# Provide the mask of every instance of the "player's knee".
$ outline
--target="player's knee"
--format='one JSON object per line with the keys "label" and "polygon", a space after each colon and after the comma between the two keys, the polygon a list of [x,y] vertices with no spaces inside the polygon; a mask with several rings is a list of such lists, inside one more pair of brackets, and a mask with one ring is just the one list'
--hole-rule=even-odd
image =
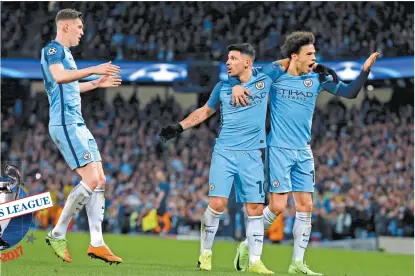
{"label": "player's knee", "polygon": [[283,213],[286,207],[286,203],[285,202],[275,201],[271,201],[269,205],[269,209],[272,210],[270,211],[276,215]]}
{"label": "player's knee", "polygon": [[227,203],[227,199],[225,198],[214,197],[210,197],[209,200],[209,207],[215,211],[218,212],[223,212],[225,208]]}
{"label": "player's knee", "polygon": [[246,205],[247,215],[250,216],[261,216],[263,213],[264,206],[263,204],[255,203],[250,203]]}
{"label": "player's knee", "polygon": [[308,201],[304,201],[297,203],[296,204],[296,211],[299,212],[312,212],[313,205],[312,200]]}
{"label": "player's knee", "polygon": [[106,176],[104,175],[100,175],[99,180],[99,185],[97,186],[104,187],[106,183]]}
{"label": "player's knee", "polygon": [[313,205],[312,194],[307,192],[296,192],[298,193],[293,193],[294,197],[296,211],[299,212],[312,212]]}
{"label": "player's knee", "polygon": [[93,191],[97,187],[100,185],[100,179],[98,175],[89,177],[86,181],[86,182],[91,190]]}

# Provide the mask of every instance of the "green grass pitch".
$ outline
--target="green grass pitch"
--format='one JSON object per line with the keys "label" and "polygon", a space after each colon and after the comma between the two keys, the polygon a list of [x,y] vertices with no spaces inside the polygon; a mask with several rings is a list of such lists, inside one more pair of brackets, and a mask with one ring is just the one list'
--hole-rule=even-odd
{"label": "green grass pitch", "polygon": [[[1,263],[1,276],[27,276],[31,275],[44,276],[66,275],[70,276],[83,275],[109,275],[113,276],[142,275],[150,276],[160,275],[195,276],[239,275],[244,272],[234,272],[233,263],[237,243],[227,242],[215,242],[213,249],[213,266],[210,272],[200,271],[196,269],[199,247],[199,241],[180,241],[172,239],[154,237],[118,235],[108,234],[103,236],[113,252],[122,257],[124,262],[118,266],[114,265],[111,266],[99,260],[89,258],[86,253],[89,242],[89,235],[85,233],[69,233],[67,237],[69,242],[69,249],[73,259],[71,264],[64,263],[54,255],[52,249],[46,245],[44,239],[46,232],[35,231],[33,235],[37,238],[33,244],[26,242],[26,238],[19,244],[23,246],[23,256],[12,261]],[[328,276],[414,276],[414,267],[413,256],[398,255],[382,253],[349,251],[326,249],[312,249],[306,251],[306,260],[312,269]],[[288,246],[272,245],[264,245],[263,260],[267,267],[275,272],[277,276],[282,275],[289,275],[287,271],[291,258],[292,248]]]}

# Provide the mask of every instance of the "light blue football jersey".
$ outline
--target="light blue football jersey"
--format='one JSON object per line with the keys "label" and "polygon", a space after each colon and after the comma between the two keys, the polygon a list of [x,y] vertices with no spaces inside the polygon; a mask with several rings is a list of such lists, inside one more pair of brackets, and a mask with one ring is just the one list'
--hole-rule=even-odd
{"label": "light blue football jersey", "polygon": [[77,70],[77,67],[70,50],[58,42],[54,40],[41,50],[41,68],[50,106],[49,117],[50,115],[49,126],[56,125],[66,125],[78,123],[84,123],[81,111],[81,101],[79,85],[78,81],[76,81],[64,84],[58,84],[53,78],[49,70],[50,65],[59,63],[63,65],[65,70]]}
{"label": "light blue football jersey", "polygon": [[319,75],[313,72],[305,75],[297,76],[291,75],[285,71],[277,80],[273,82],[271,89],[271,105],[270,110],[271,116],[271,130],[267,140],[268,146],[278,147],[290,149],[304,150],[305,149],[310,149],[312,120],[317,99],[321,91],[324,90],[336,95],[340,83],[336,85],[330,77],[324,83],[320,84]]}
{"label": "light blue football jersey", "polygon": [[266,136],[265,123],[268,101],[269,92],[271,87],[271,83],[279,77],[283,72],[278,64],[273,63],[261,69],[254,69],[250,79],[247,83],[241,83],[233,78],[236,82],[249,90],[251,94],[248,98],[249,104],[245,107],[232,105],[232,80],[219,82],[214,88],[207,103],[210,108],[216,109],[217,105],[220,105],[221,124],[219,133],[215,147],[220,149],[239,150],[250,150],[264,148],[266,147]]}

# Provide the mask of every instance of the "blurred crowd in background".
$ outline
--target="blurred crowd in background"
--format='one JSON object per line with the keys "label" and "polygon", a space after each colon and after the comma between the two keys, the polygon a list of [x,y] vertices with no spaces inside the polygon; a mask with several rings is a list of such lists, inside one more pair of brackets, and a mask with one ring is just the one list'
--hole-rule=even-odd
{"label": "blurred crowd in background", "polygon": [[[207,205],[209,163],[219,123],[219,114],[197,128],[185,132],[177,139],[166,144],[161,143],[157,135],[162,125],[179,121],[191,111],[182,109],[173,97],[162,98],[156,97],[144,106],[134,94],[128,102],[118,95],[110,105],[98,97],[83,100],[83,114],[87,125],[95,137],[103,158],[103,166],[107,176],[106,194],[105,231],[121,233],[141,232],[171,234],[187,234],[198,231],[201,217]],[[413,194],[413,178],[414,168],[413,157],[414,133],[413,106],[405,105],[392,107],[388,104],[366,97],[361,107],[348,109],[337,99],[330,101],[324,109],[317,108],[314,116],[312,145],[316,166],[316,191],[314,196],[313,229],[312,239],[325,240],[373,236],[377,234],[397,236],[413,236],[414,209]],[[70,170],[50,138],[48,131],[48,104],[46,95],[39,93],[30,100],[28,118],[21,120],[18,104],[3,111],[2,130],[3,137],[13,136],[10,144],[4,143],[3,148],[8,154],[9,160],[24,160],[27,185],[32,194],[47,190],[51,192],[55,207],[38,214],[38,227],[50,227],[56,223],[60,211],[69,192],[81,179]],[[238,238],[244,233],[244,211],[241,205],[235,203],[233,192],[230,202],[221,219],[221,226],[217,235]],[[269,238],[274,241],[290,239],[295,213],[291,199],[289,207],[270,230]],[[88,230],[87,216],[81,212],[72,226],[73,230]]]}
{"label": "blurred crowd in background", "polygon": [[249,42],[257,49],[257,60],[271,60],[281,57],[279,49],[286,35],[297,30],[311,31],[315,34],[318,60],[336,60],[365,58],[368,53],[379,52],[382,57],[414,55],[414,7],[412,2],[394,2],[203,2],[21,2],[1,4],[2,47],[1,51],[2,57],[15,57],[40,58],[40,50],[55,36],[54,17],[57,11],[63,8],[74,8],[84,13],[84,37],[81,41],[81,45],[73,50],[83,59],[172,61],[195,60],[222,60],[226,53],[226,46],[233,43]]}
{"label": "blurred crowd in background", "polygon": [[[366,58],[369,53],[377,51],[384,57],[414,55],[414,23],[413,2],[388,2],[119,2],[1,2],[2,57],[40,59],[40,50],[55,36],[54,17],[60,8],[74,8],[84,13],[84,36],[79,47],[72,49],[75,58],[88,60],[179,61],[203,60],[208,61],[223,60],[227,45],[238,42],[250,42],[257,50],[257,60],[274,60],[281,57],[279,49],[288,33],[298,30],[312,31],[315,35],[318,60],[337,60]],[[199,127],[185,132],[177,139],[166,144],[161,143],[157,135],[162,125],[180,121],[193,109],[184,110],[173,97],[161,98],[157,97],[143,106],[136,94],[126,102],[119,94],[110,105],[94,93],[83,95],[82,111],[87,125],[98,143],[107,177],[104,228],[107,232],[128,233],[135,232],[173,234],[198,233],[201,217],[207,205],[208,181],[210,158],[219,124],[219,114]],[[414,134],[413,105],[392,105],[366,97],[361,106],[348,109],[338,100],[333,100],[323,109],[317,108],[314,116],[312,145],[316,168],[316,191],[314,195],[313,227],[312,240],[332,240],[380,235],[403,236],[414,236],[414,216],[413,185],[414,169],[413,156]],[[48,133],[48,116],[49,108],[46,93],[35,93],[32,98],[18,99],[9,105],[2,103],[1,146],[2,155],[13,161],[23,161],[26,186],[32,194],[50,190],[55,207],[38,213],[36,223],[39,228],[48,228],[56,223],[66,198],[71,190],[81,179],[67,166]],[[227,237],[242,238],[244,234],[245,216],[242,206],[236,203],[231,192],[231,200],[221,219],[218,235]],[[286,212],[278,218],[267,234],[270,240],[277,242],[291,237],[295,213],[291,199]],[[87,215],[83,210],[71,226],[71,230],[88,230]],[[3,81],[1,90],[17,92],[19,88]],[[29,91],[29,80],[25,87]]]}

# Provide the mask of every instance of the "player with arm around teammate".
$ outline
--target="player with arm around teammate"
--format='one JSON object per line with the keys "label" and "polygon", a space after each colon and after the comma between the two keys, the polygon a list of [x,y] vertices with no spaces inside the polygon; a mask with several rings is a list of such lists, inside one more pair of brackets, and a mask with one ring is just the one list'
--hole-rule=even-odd
{"label": "player with arm around teammate", "polygon": [[[121,263],[123,259],[114,255],[103,240],[102,229],[102,223],[104,215],[105,201],[104,194],[106,181],[101,162],[101,157],[95,140],[86,126],[81,113],[81,100],[80,93],[86,92],[99,87],[116,87],[120,85],[122,79],[117,75],[120,71],[120,67],[107,63],[79,70],[77,67],[69,48],[78,45],[83,33],[82,13],[71,9],[62,9],[56,16],[55,22],[57,29],[56,39],[43,48],[41,54],[41,68],[50,106],[49,132],[53,141],[60,151],[68,165],[82,177],[79,184],[73,188],[67,199],[57,224],[48,234],[46,238],[47,244],[51,246],[57,256],[67,262],[73,262],[67,247],[66,232],[71,220],[83,206],[86,206],[90,230],[91,240],[87,253],[91,258],[97,258],[110,263]],[[94,74],[102,75],[98,80],[81,83],[77,81]]]}
{"label": "player with arm around teammate", "polygon": [[250,254],[244,267],[245,271],[267,274],[273,274],[273,272],[267,269],[260,259],[263,243],[263,218],[262,214],[265,195],[264,188],[264,175],[261,149],[266,147],[265,120],[268,97],[271,83],[284,71],[274,72],[271,78],[265,74],[252,71],[252,66],[255,56],[255,51],[251,45],[245,43],[228,46],[228,55],[227,66],[229,74],[238,78],[244,87],[248,88],[252,91],[251,102],[247,107],[237,107],[232,104],[232,88],[228,81],[221,81],[214,88],[207,103],[202,107],[196,110],[178,124],[165,126],[160,132],[160,136],[164,141],[177,136],[183,131],[199,124],[215,113],[217,105],[220,105],[221,115],[221,128],[212,155],[209,177],[209,204],[203,216],[201,223],[201,245],[198,266],[201,270],[211,270],[212,249],[214,238],[218,228],[220,218],[226,206],[233,183],[235,183],[236,197],[237,201],[244,203],[247,211],[248,219],[246,232]]}
{"label": "player with arm around teammate", "polygon": [[[349,84],[341,82],[337,83],[323,73],[317,73],[311,72],[311,68],[315,66],[314,34],[307,32],[295,32],[287,37],[282,49],[283,55],[290,58],[290,64],[286,73],[281,76],[272,84],[271,95],[271,131],[268,137],[267,167],[270,198],[270,204],[264,210],[264,230],[268,229],[278,215],[284,211],[287,203],[288,193],[292,192],[295,201],[296,215],[293,231],[294,243],[292,262],[288,270],[290,274],[302,273],[308,275],[322,275],[311,270],[304,262],[304,254],[311,234],[312,196],[314,189],[315,179],[314,160],[310,146],[311,138],[311,125],[316,101],[321,91],[325,90],[335,95],[351,99],[357,96],[369,74],[370,69],[378,56],[378,53],[374,53],[367,59],[359,76]],[[249,250],[244,241],[238,248],[237,258],[246,258]],[[234,87],[234,98],[242,99],[245,93],[242,87]]]}

